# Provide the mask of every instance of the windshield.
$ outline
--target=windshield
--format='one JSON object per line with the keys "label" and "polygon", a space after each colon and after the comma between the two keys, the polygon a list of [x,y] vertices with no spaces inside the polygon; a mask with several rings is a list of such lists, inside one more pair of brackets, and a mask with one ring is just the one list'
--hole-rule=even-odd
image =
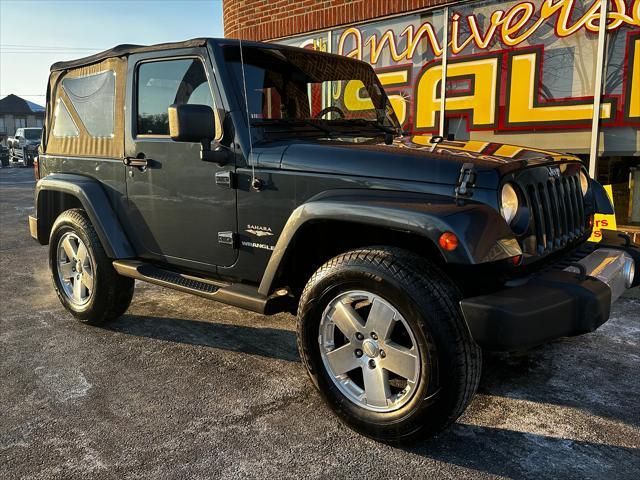
{"label": "windshield", "polygon": [[39,128],[31,128],[27,129],[24,129],[24,135],[25,139],[30,140],[36,140],[41,138],[41,134],[42,130]]}
{"label": "windshield", "polygon": [[[249,113],[252,126],[264,127],[268,132],[270,128],[284,123],[311,126],[320,134],[353,135],[375,135],[398,132],[399,125],[389,101],[373,69],[368,65],[346,58],[300,50],[248,47],[243,47],[244,73]],[[234,85],[239,99],[244,99],[243,77],[239,47],[226,47],[225,58],[234,75]]]}

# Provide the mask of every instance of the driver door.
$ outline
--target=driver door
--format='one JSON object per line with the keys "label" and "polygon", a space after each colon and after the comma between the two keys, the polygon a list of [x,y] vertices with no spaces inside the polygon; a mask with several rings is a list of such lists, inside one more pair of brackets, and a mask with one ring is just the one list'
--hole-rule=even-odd
{"label": "driver door", "polygon": [[[219,240],[236,232],[236,192],[227,186],[216,184],[216,173],[236,169],[232,163],[219,168],[218,164],[200,161],[200,143],[173,142],[169,136],[168,105],[184,103],[209,105],[216,112],[215,84],[205,48],[176,51],[170,58],[158,57],[156,53],[133,55],[129,58],[128,97],[132,114],[127,116],[126,157],[147,159],[147,167],[126,166],[128,229],[141,257],[176,265],[213,272],[216,266],[230,266],[235,262],[238,252],[234,245]],[[220,119],[217,117],[217,140],[222,136]]]}

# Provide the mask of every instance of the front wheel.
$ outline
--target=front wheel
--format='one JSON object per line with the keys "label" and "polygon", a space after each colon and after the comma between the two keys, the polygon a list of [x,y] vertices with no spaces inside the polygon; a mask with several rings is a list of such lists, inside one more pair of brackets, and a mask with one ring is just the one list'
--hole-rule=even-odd
{"label": "front wheel", "polygon": [[64,307],[77,318],[88,323],[96,324],[119,317],[126,311],[132,299],[134,291],[134,280],[117,274],[105,252],[95,230],[83,209],[72,209],[64,212],[57,218],[52,228],[49,246],[49,261],[56,293]]}
{"label": "front wheel", "polygon": [[421,257],[400,249],[380,247],[351,251],[329,261],[313,275],[302,294],[298,314],[298,344],[301,356],[311,378],[330,407],[352,428],[377,440],[394,443],[407,441],[437,433],[455,421],[468,405],[477,387],[481,371],[481,352],[471,337],[458,308],[459,292],[441,271]]}

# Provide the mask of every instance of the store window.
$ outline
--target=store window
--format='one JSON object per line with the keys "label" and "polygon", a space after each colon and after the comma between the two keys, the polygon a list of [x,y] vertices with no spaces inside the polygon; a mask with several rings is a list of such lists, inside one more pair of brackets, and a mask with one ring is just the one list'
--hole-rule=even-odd
{"label": "store window", "polygon": [[[340,54],[365,61],[372,65],[385,89],[397,117],[404,129],[410,132],[437,132],[439,123],[441,60],[443,47],[444,19],[443,9],[439,9],[338,29],[331,32],[331,52]],[[296,45],[292,41],[282,43]]]}
{"label": "store window", "polygon": [[[558,18],[553,15],[541,21],[544,0],[500,2],[492,0],[449,6],[449,39],[446,97],[446,133],[454,134],[456,139],[491,141],[580,154],[587,158],[590,150],[595,75],[597,66],[597,36],[581,29],[560,38],[557,28]],[[566,23],[576,26],[591,6],[591,2],[575,2]],[[491,30],[497,14],[518,21],[519,28],[513,28],[511,34],[505,34],[503,30]],[[606,117],[610,117],[613,111],[612,103],[602,102]]]}
{"label": "store window", "polygon": [[[608,32],[605,46],[604,79],[603,98],[615,100],[617,106],[615,119],[607,120],[601,119],[599,127],[597,178],[603,185],[610,185],[616,214],[616,222],[618,226],[640,228],[640,30],[624,23],[618,29]],[[633,0],[626,0],[625,4],[628,12],[632,12]],[[610,1],[610,8],[616,7]]]}
{"label": "store window", "polygon": [[15,117],[15,121],[14,119],[15,124],[15,128],[16,130],[19,128],[25,128],[27,125],[27,121],[26,117]]}
{"label": "store window", "polygon": [[[366,61],[374,67],[405,130],[413,133],[436,134],[443,123],[444,132],[460,140],[476,140],[467,146],[481,151],[492,142],[520,145],[532,150],[554,150],[578,155],[596,174],[597,180],[611,190],[619,229],[640,232],[640,30],[637,23],[638,0],[609,0],[605,51],[604,58],[598,56],[599,0],[552,2],[546,0],[514,1],[483,0],[474,2],[457,2],[420,13],[397,16],[279,41],[289,45],[325,50]],[[599,113],[594,110],[598,73],[604,74]],[[441,97],[442,63],[445,55],[448,63],[444,101]],[[600,118],[596,139],[592,139],[592,124],[595,114]],[[448,47],[443,53],[445,23]],[[511,149],[516,157],[524,150]],[[595,158],[595,165],[589,165],[590,157]]]}

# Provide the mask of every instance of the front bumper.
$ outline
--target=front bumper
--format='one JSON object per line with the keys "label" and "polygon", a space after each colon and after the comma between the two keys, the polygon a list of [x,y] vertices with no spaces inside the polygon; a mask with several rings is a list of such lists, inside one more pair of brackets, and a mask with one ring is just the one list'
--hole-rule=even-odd
{"label": "front bumper", "polygon": [[[592,253],[563,270],[553,270],[531,277],[526,283],[490,294],[466,299],[461,302],[462,311],[473,338],[484,349],[497,351],[512,351],[526,349],[560,337],[571,336],[592,332],[608,320],[612,303],[630,286],[626,281],[630,268],[640,269],[640,248],[610,237],[611,242],[600,244]],[[638,285],[640,279],[637,274],[633,286]]]}

